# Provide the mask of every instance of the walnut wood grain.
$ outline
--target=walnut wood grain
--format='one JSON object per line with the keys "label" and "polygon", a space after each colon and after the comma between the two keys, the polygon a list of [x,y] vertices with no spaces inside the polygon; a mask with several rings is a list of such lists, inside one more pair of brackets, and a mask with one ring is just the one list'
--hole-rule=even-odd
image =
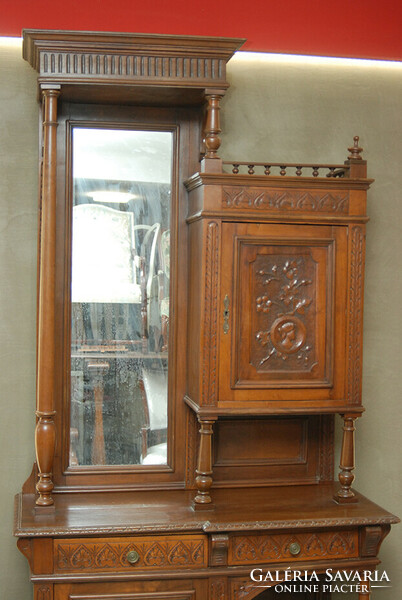
{"label": "walnut wood grain", "polygon": [[320,529],[339,527],[379,526],[399,523],[399,519],[359,494],[359,503],[352,505],[337,505],[332,498],[339,485],[334,483],[317,485],[281,486],[266,488],[226,488],[214,490],[215,510],[202,514],[191,509],[194,492],[181,490],[139,491],[133,493],[115,492],[58,494],[57,499],[57,521],[52,514],[36,516],[32,513],[35,497],[30,494],[18,498],[14,534],[20,537],[82,537],[95,535],[104,536],[158,533],[202,532],[223,533],[231,531],[246,531]]}

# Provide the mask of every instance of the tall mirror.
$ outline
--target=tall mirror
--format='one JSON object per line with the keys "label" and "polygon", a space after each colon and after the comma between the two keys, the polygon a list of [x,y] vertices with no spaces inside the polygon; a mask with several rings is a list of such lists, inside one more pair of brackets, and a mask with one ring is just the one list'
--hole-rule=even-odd
{"label": "tall mirror", "polygon": [[170,225],[172,178],[173,134],[169,131],[78,127],[72,128],[72,168],[73,180],[71,299],[71,376],[70,467],[126,465],[167,465],[167,382],[169,322],[170,244]]}

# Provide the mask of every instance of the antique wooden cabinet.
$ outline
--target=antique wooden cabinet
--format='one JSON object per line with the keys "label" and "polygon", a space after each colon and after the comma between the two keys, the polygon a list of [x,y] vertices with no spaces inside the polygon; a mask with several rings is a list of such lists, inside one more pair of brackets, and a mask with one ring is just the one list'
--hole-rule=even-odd
{"label": "antique wooden cabinet", "polygon": [[[224,163],[219,157],[219,103],[227,88],[225,65],[243,40],[231,39],[72,32],[25,31],[24,56],[37,71],[41,110],[38,294],[38,347],[36,464],[16,501],[15,533],[19,548],[29,561],[36,600],[212,600],[284,597],[271,582],[250,577],[250,572],[273,572],[278,586],[289,581],[287,573],[299,570],[322,579],[302,593],[294,589],[294,598],[327,599],[326,569],[342,569],[360,574],[359,600],[370,599],[370,572],[376,569],[381,542],[398,519],[354,491],[354,422],[361,414],[362,328],[366,194],[370,185],[357,136],[344,164]],[[340,413],[344,423],[339,483],[334,483],[334,417]]]}

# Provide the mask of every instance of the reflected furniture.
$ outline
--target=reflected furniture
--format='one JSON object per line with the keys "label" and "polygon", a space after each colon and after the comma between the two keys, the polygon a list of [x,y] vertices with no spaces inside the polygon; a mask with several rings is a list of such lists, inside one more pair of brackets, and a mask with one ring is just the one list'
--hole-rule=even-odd
{"label": "reflected furniture", "polygon": [[[144,408],[144,424],[141,430],[142,434],[142,445],[141,464],[166,464],[167,460],[167,443],[165,440],[167,432],[167,405],[168,399],[167,395],[166,372],[153,372],[144,368],[140,382],[140,387],[142,395]],[[154,441],[150,444],[150,438]]]}
{"label": "reflected furniture", "polygon": [[[302,596],[311,600],[329,600],[331,591],[325,587],[326,569],[360,573],[359,600],[371,599],[369,574],[378,567],[381,542],[399,519],[353,490],[355,420],[361,416],[362,329],[366,196],[370,183],[357,136],[344,164],[225,162],[219,157],[220,101],[228,87],[225,65],[244,40],[222,38],[25,30],[23,56],[38,72],[42,130],[40,160],[40,248],[39,259],[36,463],[16,502],[15,530],[19,548],[29,561],[36,600],[234,600],[300,597],[277,593],[249,576],[254,568],[275,573],[278,585],[295,569],[322,577],[316,589]],[[339,481],[334,481],[334,415],[344,419]],[[80,217],[88,212],[94,235]]]}

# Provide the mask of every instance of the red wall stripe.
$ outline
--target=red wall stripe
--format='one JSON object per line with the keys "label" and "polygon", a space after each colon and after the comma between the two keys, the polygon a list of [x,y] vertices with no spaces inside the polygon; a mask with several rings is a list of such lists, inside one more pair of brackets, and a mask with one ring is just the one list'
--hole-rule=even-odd
{"label": "red wall stripe", "polygon": [[316,55],[402,60],[402,0],[345,0],[339,3],[328,0],[259,0],[248,2],[241,0],[204,0],[198,3],[185,0],[73,0],[69,2],[58,0],[11,0],[2,11],[0,19],[0,35],[19,36],[23,28],[59,29],[205,35],[248,38],[245,50]]}

